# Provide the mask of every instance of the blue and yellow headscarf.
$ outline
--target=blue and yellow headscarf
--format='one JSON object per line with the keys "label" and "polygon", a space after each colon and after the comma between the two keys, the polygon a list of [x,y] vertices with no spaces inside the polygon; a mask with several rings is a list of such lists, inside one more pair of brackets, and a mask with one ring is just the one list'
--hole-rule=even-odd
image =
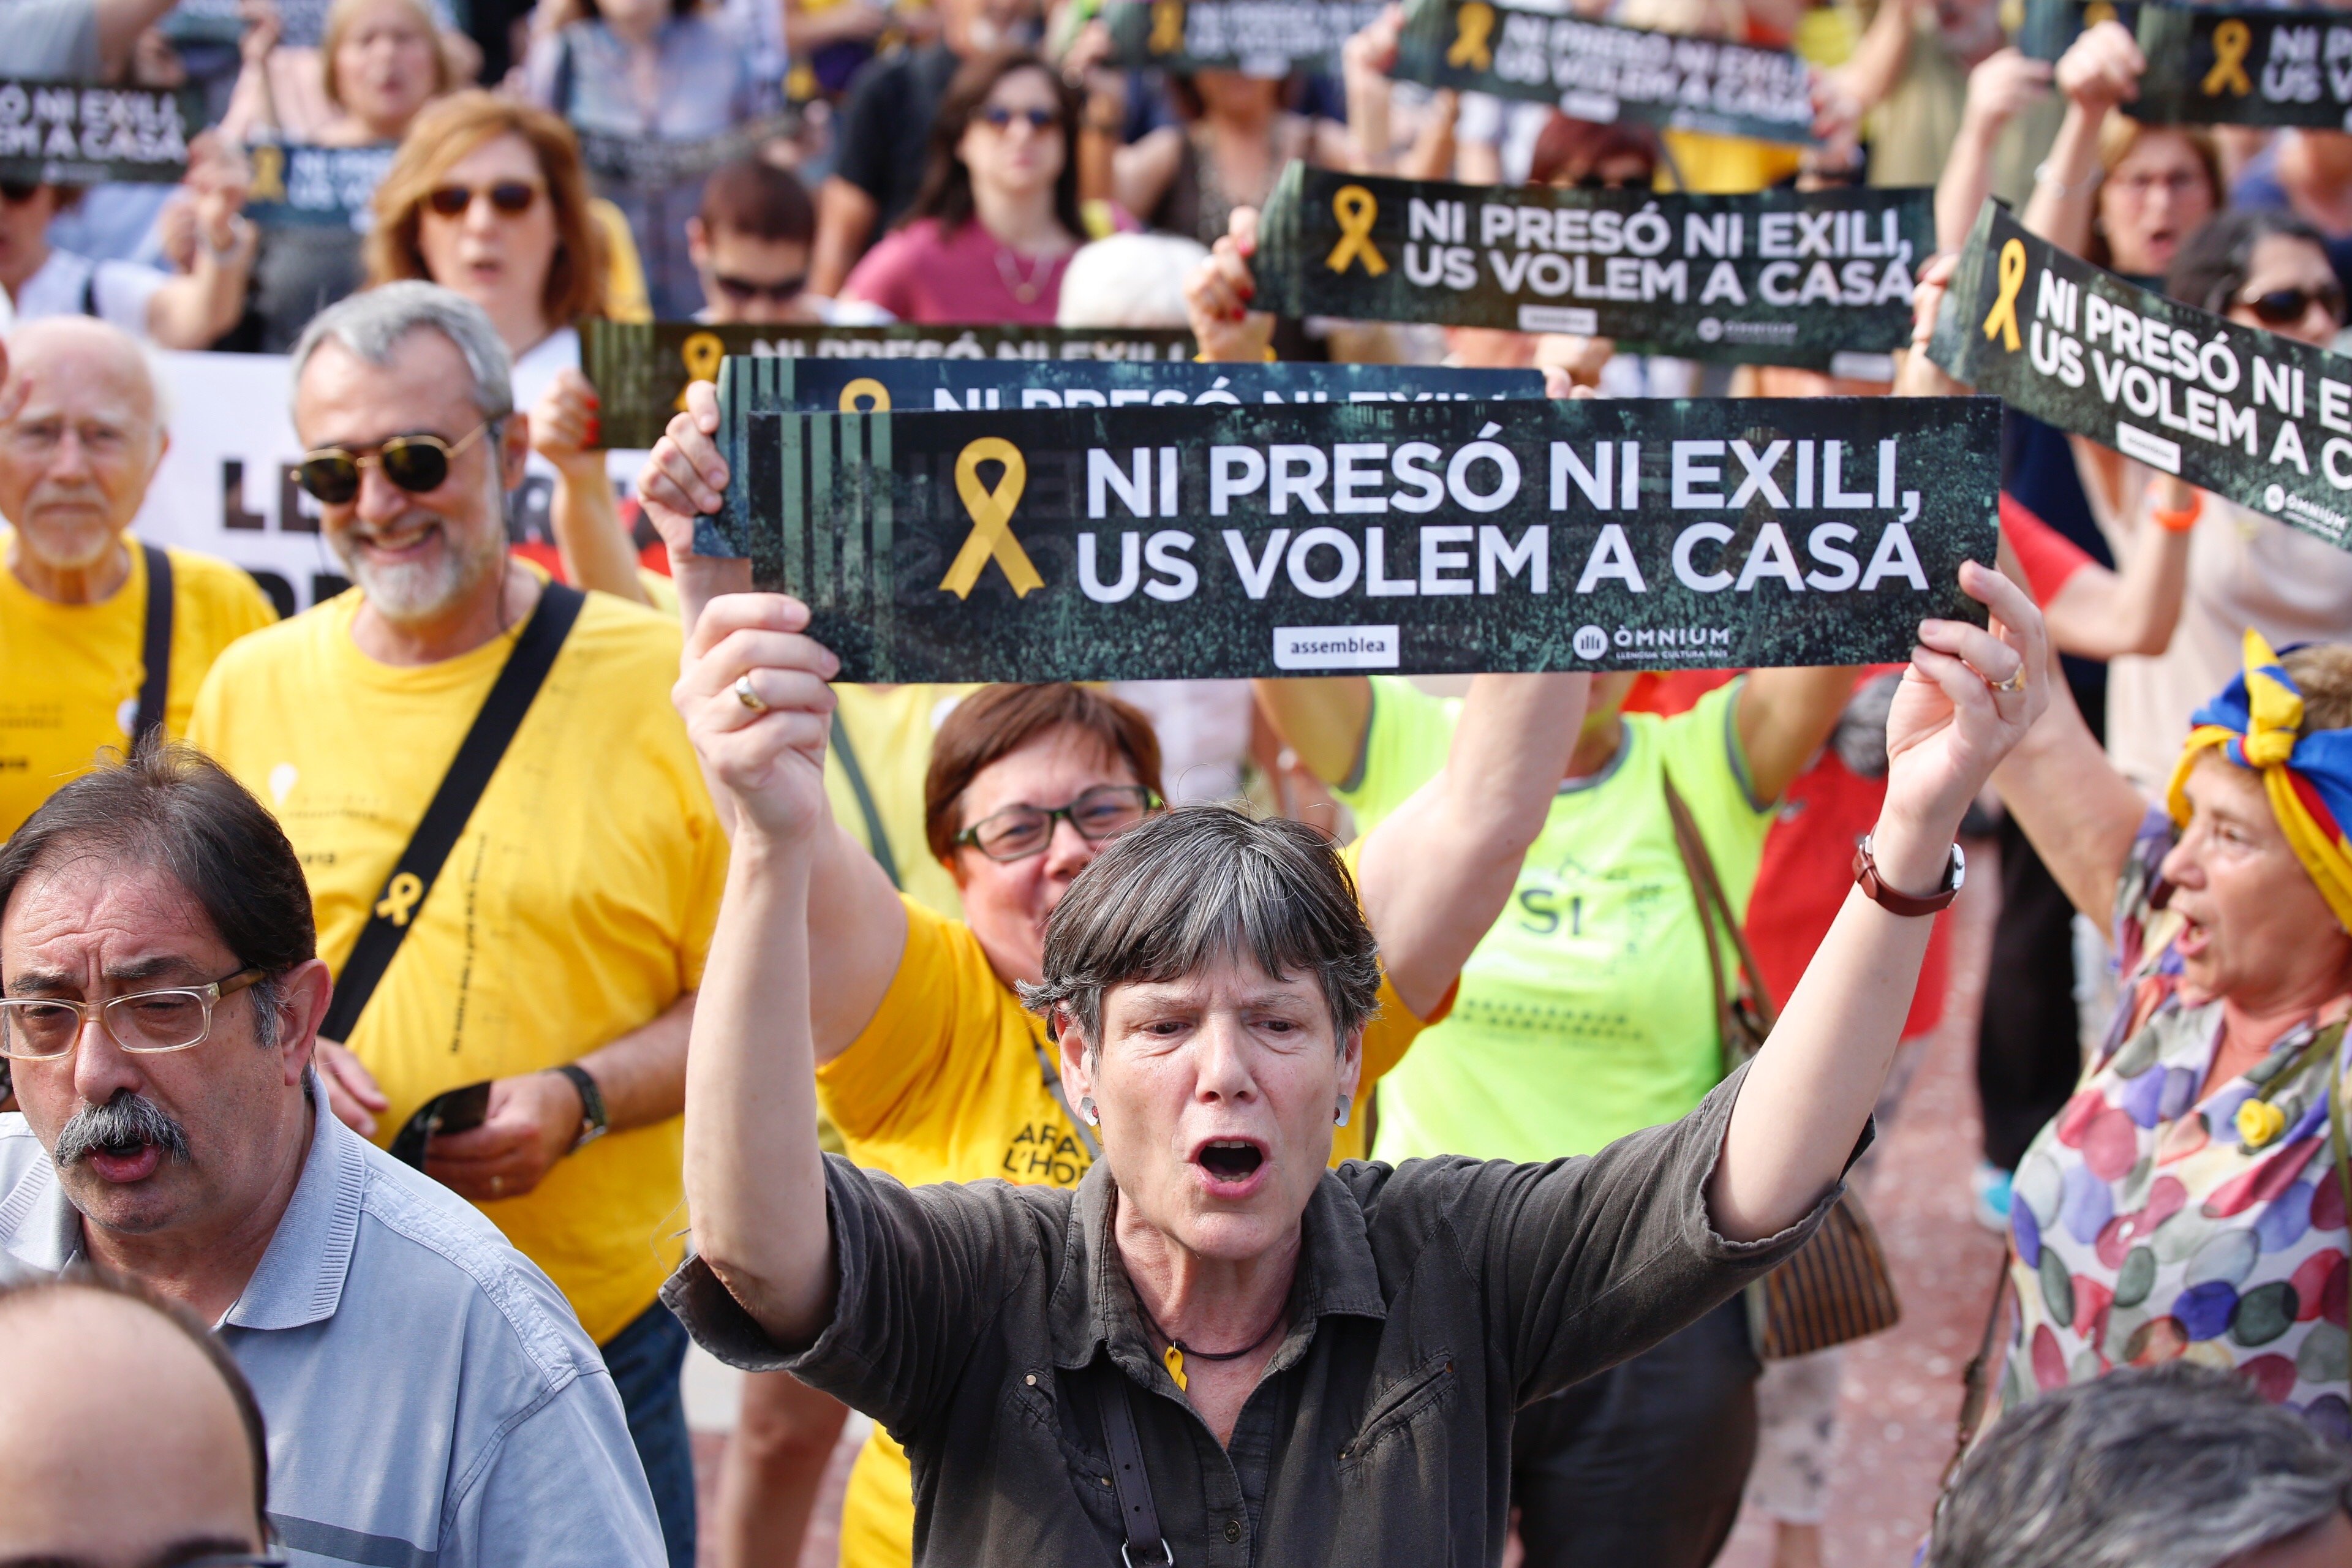
{"label": "blue and yellow headscarf", "polygon": [[2264,638],[2251,627],[2244,635],[2244,672],[2192,717],[2192,729],[2168,790],[2168,806],[2176,824],[2185,825],[2189,816],[2183,785],[2197,759],[2209,748],[2219,750],[2231,763],[2261,773],[2273,814],[2294,853],[2340,922],[2352,931],[2352,844],[2345,826],[2352,822],[2352,730],[2329,730],[2297,737],[2305,710],[2301,693]]}

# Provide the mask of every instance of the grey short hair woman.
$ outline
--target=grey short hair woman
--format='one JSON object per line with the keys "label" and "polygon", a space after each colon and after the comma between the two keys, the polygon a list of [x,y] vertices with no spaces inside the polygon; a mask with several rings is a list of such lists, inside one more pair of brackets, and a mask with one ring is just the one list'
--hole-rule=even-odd
{"label": "grey short hair woman", "polygon": [[1507,1533],[1509,1435],[1517,1408],[1657,1342],[1782,1260],[1810,1235],[1860,1142],[1905,1016],[1931,921],[1895,910],[1950,885],[1960,814],[2041,709],[2045,650],[2040,615],[2015,585],[1974,564],[1959,581],[1993,612],[1993,626],[1928,620],[1890,716],[1888,794],[1871,845],[1880,891],[1851,896],[1763,1052],[1688,1116],[1583,1157],[1528,1165],[1454,1158],[1325,1169],[1335,1117],[1347,1108],[1375,983],[1375,949],[1337,854],[1307,830],[1209,806],[1177,811],[1118,837],[1076,879],[1048,923],[1038,1005],[1056,1024],[1062,1079],[1104,1152],[1076,1192],[981,1184],[908,1188],[818,1152],[807,943],[814,835],[827,819],[822,770],[835,657],[805,636],[806,607],[774,595],[715,599],[693,631],[676,700],[735,826],[729,883],[698,1005],[688,1069],[687,1177],[699,1252],[665,1292],[698,1340],[737,1366],[783,1369],[884,1421],[912,1458],[919,1563],[1316,1562],[1364,1565],[1495,1562]]}

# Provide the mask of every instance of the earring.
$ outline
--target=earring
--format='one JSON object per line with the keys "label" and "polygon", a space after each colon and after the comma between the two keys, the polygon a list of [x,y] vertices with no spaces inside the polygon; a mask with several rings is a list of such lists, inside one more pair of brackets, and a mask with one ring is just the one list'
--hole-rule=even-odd
{"label": "earring", "polygon": [[1099,1126],[1099,1115],[1095,1104],[1090,1097],[1082,1097],[1079,1102],[1079,1111],[1082,1119],[1089,1127]]}
{"label": "earring", "polygon": [[1345,1098],[1341,1098],[1337,1100],[1335,1115],[1335,1125],[1343,1128],[1349,1125],[1351,1109],[1349,1101]]}

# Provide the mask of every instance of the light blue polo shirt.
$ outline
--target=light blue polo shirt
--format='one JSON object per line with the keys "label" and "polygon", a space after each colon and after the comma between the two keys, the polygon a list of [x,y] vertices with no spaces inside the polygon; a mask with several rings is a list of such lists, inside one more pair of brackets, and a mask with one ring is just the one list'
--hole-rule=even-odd
{"label": "light blue polo shirt", "polygon": [[[296,1568],[362,1563],[373,1568],[664,1567],[667,1561],[648,1489],[619,1398],[599,1353],[552,1283],[471,1205],[320,1113],[297,1187],[252,1279],[216,1327],[253,1387],[268,1427],[270,1517]],[[21,1267],[57,1274],[81,1256],[81,1222],[22,1114],[0,1115],[0,1250]]]}

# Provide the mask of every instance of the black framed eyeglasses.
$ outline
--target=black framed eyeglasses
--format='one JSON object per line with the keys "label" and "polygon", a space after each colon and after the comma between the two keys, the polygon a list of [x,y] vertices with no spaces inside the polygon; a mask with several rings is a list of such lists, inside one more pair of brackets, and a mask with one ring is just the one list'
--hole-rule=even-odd
{"label": "black framed eyeglasses", "polygon": [[501,421],[489,419],[454,443],[432,433],[392,437],[372,451],[328,446],[307,452],[298,468],[298,480],[306,491],[324,504],[340,505],[351,502],[359,493],[362,468],[378,466],[394,484],[413,494],[429,494],[446,481],[454,458]]}
{"label": "black framed eyeglasses", "polygon": [[2293,288],[2272,290],[2256,297],[2241,299],[2260,322],[2272,327],[2292,326],[2301,321],[2314,302],[2339,324],[2345,321],[2347,297],[2340,283],[2330,282],[2316,289]]}
{"label": "black framed eyeglasses", "polygon": [[264,979],[261,968],[249,966],[224,979],[198,986],[166,987],[133,993],[96,1003],[45,998],[0,997],[0,1055],[15,1060],[53,1060],[70,1054],[90,1018],[97,1016],[119,1047],[130,1054],[164,1054],[191,1048],[207,1038],[218,1002]]}
{"label": "black framed eyeglasses", "polygon": [[778,304],[787,303],[803,294],[807,285],[807,276],[803,274],[775,281],[761,281],[719,274],[714,275],[713,280],[719,291],[735,303],[747,305],[758,300],[767,300]]}
{"label": "black framed eyeglasses", "polygon": [[1016,861],[1043,852],[1050,844],[1057,821],[1066,820],[1088,843],[1103,844],[1139,825],[1160,804],[1151,791],[1140,785],[1099,785],[1087,790],[1063,806],[1049,808],[1024,805],[995,812],[955,836],[953,846],[973,847],[991,859],[1002,862]]}

